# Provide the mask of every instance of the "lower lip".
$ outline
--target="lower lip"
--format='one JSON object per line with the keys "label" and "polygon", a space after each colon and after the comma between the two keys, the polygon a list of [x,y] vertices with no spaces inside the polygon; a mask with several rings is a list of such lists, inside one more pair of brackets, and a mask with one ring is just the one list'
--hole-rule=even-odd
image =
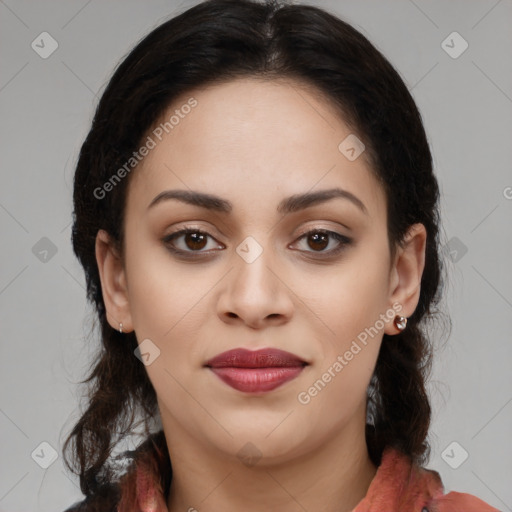
{"label": "lower lip", "polygon": [[268,392],[295,378],[300,374],[304,367],[302,366],[295,366],[293,367],[277,367],[255,368],[224,367],[220,368],[210,368],[220,379],[233,388],[239,391],[249,393]]}

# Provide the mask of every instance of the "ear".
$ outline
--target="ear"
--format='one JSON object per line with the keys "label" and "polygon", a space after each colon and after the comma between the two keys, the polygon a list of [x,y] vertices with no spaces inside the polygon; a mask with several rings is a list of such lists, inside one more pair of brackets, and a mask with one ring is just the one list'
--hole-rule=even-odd
{"label": "ear", "polygon": [[[398,248],[390,273],[389,288],[389,294],[390,305],[398,303],[403,307],[396,313],[407,318],[413,314],[419,301],[421,285],[421,280],[425,264],[426,230],[423,224],[417,223],[410,227],[405,237],[403,246]],[[393,335],[400,332],[393,322],[389,322],[384,330],[386,334]]]}
{"label": "ear", "polygon": [[96,258],[100,276],[103,299],[105,304],[108,323],[116,330],[119,330],[121,322],[123,332],[131,332],[133,328],[129,304],[126,282],[126,276],[122,260],[114,246],[108,233],[104,230],[99,230],[96,237],[95,250]]}

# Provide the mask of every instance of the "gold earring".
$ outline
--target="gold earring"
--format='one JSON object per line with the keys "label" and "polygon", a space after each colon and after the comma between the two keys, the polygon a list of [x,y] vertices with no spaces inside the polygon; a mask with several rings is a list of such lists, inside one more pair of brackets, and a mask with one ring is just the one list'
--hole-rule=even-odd
{"label": "gold earring", "polygon": [[407,318],[403,316],[397,315],[396,317],[395,315],[394,323],[397,329],[398,329],[401,331],[402,331],[406,328],[407,322]]}

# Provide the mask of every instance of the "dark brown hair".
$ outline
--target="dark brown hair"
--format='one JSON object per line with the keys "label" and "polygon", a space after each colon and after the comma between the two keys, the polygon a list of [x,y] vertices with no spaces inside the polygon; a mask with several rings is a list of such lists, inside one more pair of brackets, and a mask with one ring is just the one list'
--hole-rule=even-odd
{"label": "dark brown hair", "polygon": [[[155,393],[143,364],[133,355],[137,344],[135,333],[121,334],[107,323],[95,253],[95,238],[99,229],[106,229],[122,253],[124,209],[129,176],[119,182],[101,199],[95,194],[141,145],[143,138],[175,98],[196,88],[239,77],[290,78],[311,86],[338,107],[344,119],[364,142],[371,167],[386,192],[390,249],[393,254],[412,223],[423,223],[427,232],[426,257],[418,306],[408,321],[406,330],[395,336],[385,335],[368,392],[366,439],[370,457],[379,466],[384,447],[392,446],[407,454],[416,462],[423,463],[428,456],[429,446],[427,441],[431,412],[425,384],[430,369],[432,348],[425,329],[427,320],[436,313],[442,269],[439,254],[438,184],[433,173],[431,154],[420,114],[404,82],[386,58],[358,31],[332,14],[314,6],[282,4],[278,1],[210,0],[199,4],[159,26],[141,40],[116,69],[98,104],[90,131],[81,148],[74,181],[74,222],[72,232],[73,249],[85,271],[88,300],[94,305],[101,330],[101,347],[88,377],[84,382],[89,384],[87,407],[64,443],[65,460],[69,468],[79,475],[81,488],[86,496],[101,492],[112,480],[111,455],[120,441],[130,436],[136,425],[144,424],[146,433],[150,432],[149,423],[158,413]],[[158,437],[163,466],[170,473],[165,439],[160,433]]]}

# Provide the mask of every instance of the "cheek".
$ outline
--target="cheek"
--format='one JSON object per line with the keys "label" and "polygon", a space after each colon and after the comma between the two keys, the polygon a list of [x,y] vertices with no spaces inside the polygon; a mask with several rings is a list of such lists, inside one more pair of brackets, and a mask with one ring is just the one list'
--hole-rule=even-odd
{"label": "cheek", "polygon": [[[364,404],[368,385],[374,370],[381,344],[384,325],[382,318],[390,318],[386,303],[384,266],[380,267],[367,267],[366,272],[341,273],[324,285],[323,290],[328,290],[316,312],[318,316],[328,328],[324,329],[325,334],[321,339],[317,361],[297,396],[297,400],[305,409],[310,417],[324,417],[326,429],[335,427],[355,413],[356,409]],[[325,411],[329,411],[329,417],[325,419]]]}
{"label": "cheek", "polygon": [[139,340],[149,338],[159,345],[168,346],[171,341],[177,338],[176,333],[191,332],[197,329],[197,315],[201,312],[202,303],[201,299],[208,289],[214,286],[216,280],[207,271],[198,276],[198,269],[174,262],[160,241],[152,241],[146,244],[138,243],[135,237],[131,246],[127,241],[127,254],[126,263],[130,308],[133,324]]}
{"label": "cheek", "polygon": [[[366,329],[374,325],[387,308],[387,285],[388,279],[386,258],[377,256],[371,256],[372,252],[367,248],[353,253],[350,258],[321,275],[313,274],[306,279],[302,277],[300,296],[304,298],[314,315],[310,316],[311,320],[320,320],[319,325],[329,341],[330,353],[344,349],[355,338]],[[381,254],[374,249],[372,254]],[[382,327],[379,321],[378,327],[380,331]]]}
{"label": "cheek", "polygon": [[129,290],[130,311],[137,339],[139,344],[148,339],[157,347],[150,345],[153,354],[158,354],[145,369],[159,397],[168,400],[172,397],[173,407],[186,405],[188,399],[183,387],[192,368],[196,368],[198,364],[197,347],[202,338],[199,332],[200,327],[203,323],[207,301],[202,298],[208,289],[214,286],[216,280],[206,271],[202,277],[197,270],[171,261],[171,256],[157,246],[158,242],[153,242],[151,246],[146,245],[146,250],[141,250],[143,244],[128,245],[130,252],[126,262]]}

